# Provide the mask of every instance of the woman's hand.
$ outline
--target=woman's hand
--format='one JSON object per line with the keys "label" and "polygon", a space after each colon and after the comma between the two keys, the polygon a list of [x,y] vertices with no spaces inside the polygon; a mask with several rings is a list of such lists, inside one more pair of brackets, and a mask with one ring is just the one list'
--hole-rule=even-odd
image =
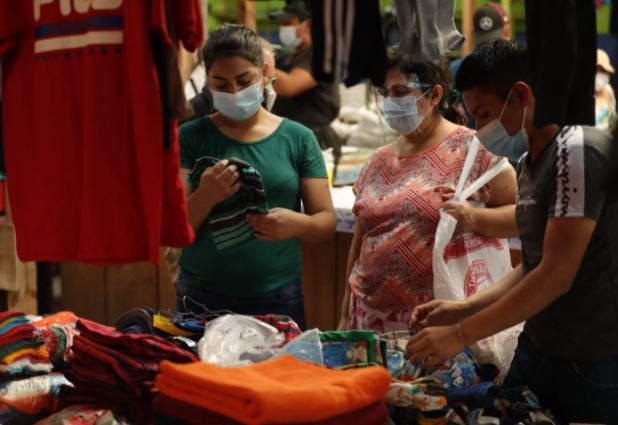
{"label": "woman's hand", "polygon": [[247,222],[256,230],[256,238],[270,242],[287,240],[298,236],[298,231],[301,226],[301,222],[304,218],[304,215],[285,208],[272,208],[268,214],[247,214]]}
{"label": "woman's hand", "polygon": [[200,184],[197,190],[203,196],[210,200],[213,205],[223,201],[235,193],[241,188],[242,184],[240,180],[240,176],[235,165],[228,166],[228,160],[222,160],[213,166],[205,170],[202,174],[200,180]]}
{"label": "woman's hand", "polygon": [[461,233],[474,232],[475,230],[475,208],[470,205],[467,201],[460,202],[449,200],[442,205],[442,210],[454,217],[457,221],[457,225],[456,230]]}
{"label": "woman's hand", "polygon": [[435,300],[418,306],[413,310],[409,324],[411,329],[425,328],[431,326],[442,326],[453,325],[458,323],[472,313],[471,309],[466,301]]}
{"label": "woman's hand", "polygon": [[432,367],[440,364],[452,358],[456,355],[464,351],[466,347],[459,335],[457,326],[448,326],[446,327],[434,327],[423,329],[410,339],[407,345],[405,356],[413,363],[421,365],[424,367]]}

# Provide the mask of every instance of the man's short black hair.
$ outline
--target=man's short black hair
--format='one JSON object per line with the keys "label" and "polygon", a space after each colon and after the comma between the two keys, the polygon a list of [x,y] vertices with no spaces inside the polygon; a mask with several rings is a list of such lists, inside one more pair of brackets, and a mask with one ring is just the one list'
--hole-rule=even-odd
{"label": "man's short black hair", "polygon": [[458,91],[462,92],[475,88],[480,88],[505,99],[514,83],[518,81],[529,83],[529,68],[527,51],[525,47],[515,41],[499,39],[479,46],[464,59],[456,75],[455,86]]}

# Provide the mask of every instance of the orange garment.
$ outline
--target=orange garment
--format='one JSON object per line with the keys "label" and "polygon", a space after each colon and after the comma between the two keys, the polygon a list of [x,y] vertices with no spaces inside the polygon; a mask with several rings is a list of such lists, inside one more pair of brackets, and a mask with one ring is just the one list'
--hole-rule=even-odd
{"label": "orange garment", "polygon": [[161,365],[162,372],[157,378],[157,387],[161,393],[173,398],[190,403],[250,425],[259,425],[267,423],[288,424],[317,421],[357,410],[383,399],[390,384],[390,376],[386,369],[376,366],[350,370],[333,370],[303,362],[289,355],[250,366],[223,368],[200,362],[180,365],[165,361]]}
{"label": "orange garment", "polygon": [[64,311],[53,315],[43,317],[42,319],[32,323],[33,326],[40,327],[47,327],[53,325],[65,325],[77,322],[78,318],[73,312],[68,311]]}

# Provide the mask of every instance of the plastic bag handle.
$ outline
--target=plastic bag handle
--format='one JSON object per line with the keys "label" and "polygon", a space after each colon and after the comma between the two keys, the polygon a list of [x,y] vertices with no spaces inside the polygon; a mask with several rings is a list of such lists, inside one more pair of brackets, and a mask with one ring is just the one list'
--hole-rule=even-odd
{"label": "plastic bag handle", "polygon": [[477,137],[474,138],[470,144],[467,156],[460,176],[454,196],[454,200],[459,202],[467,200],[472,195],[492,180],[505,169],[509,166],[508,160],[504,158],[487,171],[464,190],[464,186],[472,170],[479,147],[480,143]]}
{"label": "plastic bag handle", "polygon": [[474,163],[479,148],[480,142],[475,136],[470,144],[467,156],[466,157],[454,196],[454,200],[460,200],[463,190],[464,185],[468,178],[472,170]]}
{"label": "plastic bag handle", "polygon": [[496,164],[475,181],[462,192],[459,198],[459,201],[463,201],[468,199],[472,195],[492,180],[510,165],[507,159],[503,159]]}

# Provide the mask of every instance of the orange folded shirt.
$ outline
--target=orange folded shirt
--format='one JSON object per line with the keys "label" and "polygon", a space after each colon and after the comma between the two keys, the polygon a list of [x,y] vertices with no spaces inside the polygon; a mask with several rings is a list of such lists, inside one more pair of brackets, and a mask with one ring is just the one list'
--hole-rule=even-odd
{"label": "orange folded shirt", "polygon": [[293,423],[318,421],[360,409],[383,399],[390,384],[390,376],[386,369],[378,366],[347,370],[333,370],[303,362],[289,355],[285,355],[278,358],[250,366],[225,368],[199,362],[181,365],[165,361],[161,364],[161,373],[157,378],[157,387],[163,394],[201,407],[250,425]]}

